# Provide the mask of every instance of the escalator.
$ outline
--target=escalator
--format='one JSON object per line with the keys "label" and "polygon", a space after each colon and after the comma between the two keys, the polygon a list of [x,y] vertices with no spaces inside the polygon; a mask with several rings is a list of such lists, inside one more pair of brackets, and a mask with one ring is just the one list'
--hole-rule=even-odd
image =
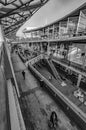
{"label": "escalator", "polygon": [[53,60],[46,59],[46,60],[49,65],[49,66],[51,69],[54,75],[57,80],[59,79],[61,82],[61,79],[52,61]]}

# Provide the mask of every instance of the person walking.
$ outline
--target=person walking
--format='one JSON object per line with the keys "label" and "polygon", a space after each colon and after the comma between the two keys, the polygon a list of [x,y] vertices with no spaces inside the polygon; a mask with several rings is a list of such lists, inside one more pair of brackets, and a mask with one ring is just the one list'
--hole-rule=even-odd
{"label": "person walking", "polygon": [[25,71],[23,69],[22,74],[25,81]]}
{"label": "person walking", "polygon": [[56,129],[56,128],[58,125],[58,119],[57,115],[55,111],[52,111],[50,118],[50,123],[52,128]]}

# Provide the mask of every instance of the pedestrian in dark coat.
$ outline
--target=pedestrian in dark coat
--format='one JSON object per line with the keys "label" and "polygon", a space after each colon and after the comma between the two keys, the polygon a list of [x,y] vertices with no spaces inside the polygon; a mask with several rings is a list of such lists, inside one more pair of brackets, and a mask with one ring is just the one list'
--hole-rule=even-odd
{"label": "pedestrian in dark coat", "polygon": [[22,74],[25,81],[25,71],[23,69]]}
{"label": "pedestrian in dark coat", "polygon": [[58,124],[58,120],[57,115],[55,111],[54,110],[51,114],[50,119],[51,125],[52,123],[52,128],[56,128]]}

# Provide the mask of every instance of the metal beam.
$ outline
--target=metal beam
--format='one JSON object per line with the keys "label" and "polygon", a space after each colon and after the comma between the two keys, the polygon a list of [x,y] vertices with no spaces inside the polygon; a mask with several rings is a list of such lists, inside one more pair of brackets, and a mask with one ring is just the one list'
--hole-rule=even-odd
{"label": "metal beam", "polygon": [[[2,23],[4,26],[4,30],[6,35],[14,31],[14,30],[18,30],[21,25],[28,19],[37,11],[42,7],[40,6],[42,6],[47,2],[50,0],[44,0],[40,1],[40,0],[37,2],[34,1],[36,0],[29,0],[25,2],[24,2],[21,0],[14,0],[9,2],[6,0],[4,2],[1,0],[0,3],[1,3],[3,4],[1,5],[6,5],[1,8],[1,11],[3,11],[4,9],[4,13],[3,14],[1,13],[0,18],[2,22]],[[14,9],[8,8],[10,7],[9,4],[15,7]],[[27,12],[26,14],[24,13],[26,10]],[[33,4],[30,3],[33,2]],[[6,8],[5,10],[5,6],[6,6]],[[4,24],[3,22],[4,20]],[[7,23],[8,21],[8,25]]]}

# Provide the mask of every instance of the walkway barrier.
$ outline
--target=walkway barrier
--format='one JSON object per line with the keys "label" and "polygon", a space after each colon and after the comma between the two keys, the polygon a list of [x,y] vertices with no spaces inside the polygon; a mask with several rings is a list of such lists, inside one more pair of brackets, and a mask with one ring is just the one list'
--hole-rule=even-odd
{"label": "walkway barrier", "polygon": [[11,59],[10,52],[7,45],[6,44],[5,42],[3,45],[3,49],[4,55],[3,53],[4,63],[5,76],[7,83],[7,90],[8,102],[9,106],[8,104],[9,110],[9,114],[11,130],[26,130],[24,122],[21,111],[18,99],[20,98],[20,94],[18,86],[15,75]]}
{"label": "walkway barrier", "polygon": [[46,38],[42,39],[33,39],[35,38],[27,40],[26,39],[23,41],[19,40],[21,41],[15,41],[15,44],[20,44],[29,43],[33,42],[31,43],[40,43],[44,42],[42,43],[47,42],[56,42],[69,41],[76,41],[74,42],[80,41],[81,43],[82,40],[86,40],[86,34],[84,35],[73,35],[67,36],[69,35],[61,37],[58,37],[54,38],[56,37],[52,38],[48,38],[44,39]]}
{"label": "walkway barrier", "polygon": [[6,43],[3,44],[3,48],[4,54],[3,53],[4,61],[4,66],[5,76],[7,80],[12,78],[14,82],[14,84],[16,91],[18,97],[20,97],[20,94],[17,82],[15,76],[13,67],[10,55],[10,52],[7,45],[6,44]]}
{"label": "walkway barrier", "polygon": [[9,108],[10,118],[11,130],[26,130],[22,116],[20,108],[16,94],[15,88],[12,84],[10,79],[8,80],[7,81],[7,86],[8,98]]}
{"label": "walkway barrier", "polygon": [[53,62],[54,62],[61,65],[62,66],[78,74],[81,74],[82,76],[86,77],[86,72],[83,72],[75,68],[64,63],[58,60],[54,59],[53,58]]}
{"label": "walkway barrier", "polygon": [[33,64],[44,58],[44,56],[45,55],[41,54],[40,55],[30,60],[25,63],[27,67],[28,64],[34,65]]}
{"label": "walkway barrier", "polygon": [[19,51],[18,54],[21,59],[24,63],[26,62],[26,58],[22,55],[21,55]]}

